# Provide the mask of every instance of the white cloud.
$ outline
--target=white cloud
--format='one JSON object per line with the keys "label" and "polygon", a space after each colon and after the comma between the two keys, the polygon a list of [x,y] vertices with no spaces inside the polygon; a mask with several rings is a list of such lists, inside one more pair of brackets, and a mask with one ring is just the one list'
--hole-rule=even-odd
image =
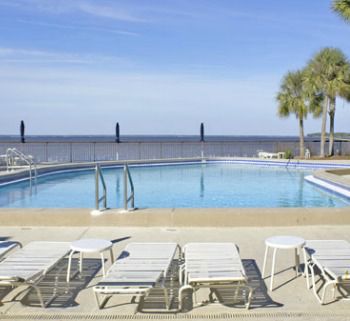
{"label": "white cloud", "polygon": [[128,22],[145,22],[148,21],[134,14],[129,10],[125,8],[120,8],[109,6],[103,6],[89,3],[85,2],[82,2],[78,4],[77,8],[81,11],[88,14],[101,17],[113,19]]}
{"label": "white cloud", "polygon": [[51,28],[64,29],[75,30],[86,31],[91,32],[89,31],[108,33],[126,36],[139,36],[139,34],[138,33],[125,30],[116,29],[112,28],[108,28],[96,26],[89,25],[89,26],[85,25],[69,24],[65,24],[49,23],[41,21],[33,20],[29,20],[19,19],[18,22],[22,23],[27,24],[46,27]]}
{"label": "white cloud", "polygon": [[148,21],[143,17],[134,11],[138,11],[124,4],[122,5],[109,2],[99,1],[73,0],[20,0],[4,1],[0,1],[0,5],[7,6],[12,6],[28,10],[36,10],[53,14],[65,14],[74,12],[78,12],[97,17],[106,18],[120,21],[138,23]]}
{"label": "white cloud", "polygon": [[124,58],[114,56],[91,54],[74,53],[58,52],[54,52],[42,50],[28,49],[16,48],[0,47],[0,62],[5,63],[17,63],[28,64],[32,63],[39,64],[49,63],[53,64],[57,63],[66,64],[87,64],[91,65],[94,64],[125,65],[129,65],[130,61]]}

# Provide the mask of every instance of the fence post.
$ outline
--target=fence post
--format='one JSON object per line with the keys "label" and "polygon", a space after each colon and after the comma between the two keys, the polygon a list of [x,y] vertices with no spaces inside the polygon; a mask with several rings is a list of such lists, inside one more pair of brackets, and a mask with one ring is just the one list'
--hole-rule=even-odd
{"label": "fence post", "polygon": [[71,142],[69,146],[70,146],[70,160],[71,164],[73,161],[72,148],[73,148],[72,145],[74,143]]}
{"label": "fence post", "polygon": [[47,163],[48,161],[48,142],[46,142],[45,145],[45,157]]}

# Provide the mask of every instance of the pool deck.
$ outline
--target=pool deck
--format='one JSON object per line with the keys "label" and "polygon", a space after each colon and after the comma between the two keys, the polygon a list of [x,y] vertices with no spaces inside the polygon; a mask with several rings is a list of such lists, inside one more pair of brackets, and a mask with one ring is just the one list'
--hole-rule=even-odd
{"label": "pool deck", "polygon": [[[191,242],[233,242],[239,245],[242,259],[251,280],[251,285],[256,288],[252,306],[248,311],[240,307],[221,304],[217,303],[195,308],[185,313],[163,313],[159,314],[141,313],[135,313],[136,303],[130,303],[132,297],[126,296],[116,296],[109,301],[106,309],[98,310],[91,287],[101,278],[100,262],[97,256],[92,255],[87,258],[84,267],[83,277],[75,277],[68,288],[65,282],[66,264],[65,260],[58,279],[59,297],[46,309],[37,307],[36,296],[31,292],[23,298],[13,302],[8,302],[16,291],[5,296],[1,295],[3,303],[0,307],[0,319],[15,320],[25,319],[29,320],[42,319],[68,320],[81,319],[154,319],[158,320],[181,319],[212,319],[223,320],[232,319],[248,320],[252,319],[267,320],[350,320],[350,302],[343,300],[337,301],[323,306],[319,305],[311,291],[307,289],[304,277],[295,278],[295,272],[291,268],[294,258],[293,251],[278,251],[275,281],[276,289],[272,292],[268,291],[266,287],[270,279],[261,280],[261,274],[264,251],[264,241],[267,237],[275,235],[294,235],[309,239],[345,239],[350,241],[350,223],[335,225],[264,226],[258,228],[254,226],[219,227],[140,227],[104,226],[50,226],[14,226],[0,227],[0,236],[18,240],[25,244],[33,240],[70,241],[82,238],[102,238],[114,241],[114,254],[118,255],[128,242],[175,242],[181,245]],[[53,284],[48,281],[40,285],[44,293]],[[208,298],[208,292],[204,290],[199,292],[199,300]],[[272,263],[268,262],[268,271]],[[111,264],[108,259],[107,267]]]}
{"label": "pool deck", "polygon": [[350,210],[348,206],[343,208],[215,208],[205,208],[201,209],[191,208],[139,209],[135,211],[126,212],[120,209],[114,209],[106,210],[102,215],[94,216],[90,214],[93,209],[50,209],[46,208],[34,209],[12,209],[0,208],[0,226],[55,226],[59,227],[66,226],[113,226],[136,227],[227,227],[248,226],[248,227],[297,226],[328,225],[350,225]]}

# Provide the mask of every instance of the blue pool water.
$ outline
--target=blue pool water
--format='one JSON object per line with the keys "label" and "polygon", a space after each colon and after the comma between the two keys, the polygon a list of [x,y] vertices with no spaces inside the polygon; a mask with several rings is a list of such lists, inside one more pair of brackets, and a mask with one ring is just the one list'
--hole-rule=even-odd
{"label": "blue pool water", "polygon": [[[186,208],[269,207],[344,207],[350,205],[348,200],[336,196],[306,182],[303,177],[312,173],[308,170],[257,166],[220,163],[140,167],[130,167],[131,174],[135,185],[135,206],[141,208],[164,208],[181,207]],[[36,184],[30,189],[28,181],[22,182],[0,187],[0,207],[22,208],[94,208],[95,188],[94,173],[91,169],[77,172],[55,174],[39,177]],[[115,208],[123,207],[123,177],[121,168],[102,169],[108,188],[108,207]]]}

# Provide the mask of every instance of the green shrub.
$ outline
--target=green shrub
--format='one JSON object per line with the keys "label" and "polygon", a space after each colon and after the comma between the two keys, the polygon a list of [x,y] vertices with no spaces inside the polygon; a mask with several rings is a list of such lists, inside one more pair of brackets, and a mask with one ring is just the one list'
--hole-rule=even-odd
{"label": "green shrub", "polygon": [[285,158],[288,159],[293,159],[294,155],[293,156],[293,152],[289,149],[285,151]]}

